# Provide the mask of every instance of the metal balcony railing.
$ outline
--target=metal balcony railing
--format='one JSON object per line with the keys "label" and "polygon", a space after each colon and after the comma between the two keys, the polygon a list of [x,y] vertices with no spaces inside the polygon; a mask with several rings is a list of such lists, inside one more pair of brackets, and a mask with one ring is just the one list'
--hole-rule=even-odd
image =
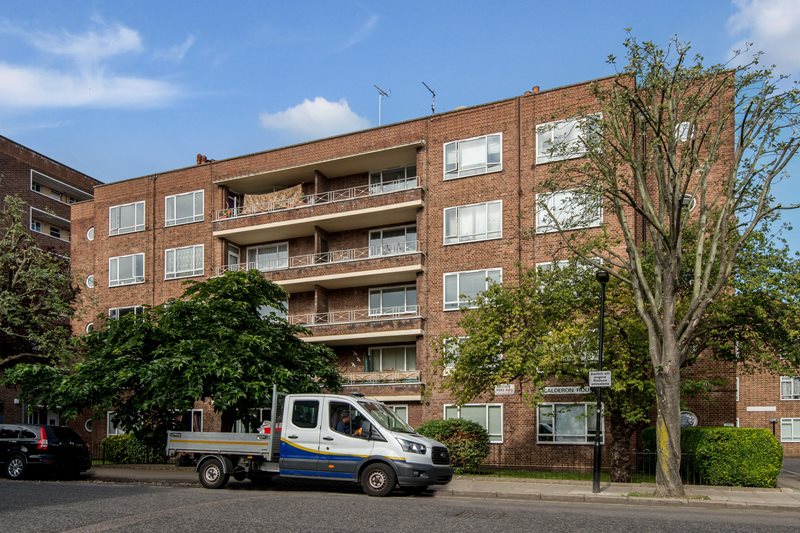
{"label": "metal balcony railing", "polygon": [[288,319],[291,324],[303,325],[308,327],[365,322],[371,322],[402,319],[419,318],[419,306],[415,305],[411,306],[389,307],[356,310],[334,311],[326,313],[313,313],[289,316]]}
{"label": "metal balcony railing", "polygon": [[268,202],[256,203],[239,207],[223,209],[217,211],[215,220],[224,220],[306,207],[338,202],[413,189],[418,187],[418,177],[410,177],[377,184],[373,184],[288,198]]}
{"label": "metal balcony railing", "polygon": [[221,275],[227,271],[235,271],[256,269],[264,272],[320,265],[341,263],[418,253],[421,248],[418,240],[398,243],[375,245],[363,248],[336,250],[327,252],[288,257],[272,260],[260,260],[237,264],[215,267],[215,275]]}
{"label": "metal balcony railing", "polygon": [[346,385],[370,384],[385,383],[421,383],[421,372],[418,370],[411,370],[405,371],[393,370],[391,371],[357,372],[348,372],[343,374]]}

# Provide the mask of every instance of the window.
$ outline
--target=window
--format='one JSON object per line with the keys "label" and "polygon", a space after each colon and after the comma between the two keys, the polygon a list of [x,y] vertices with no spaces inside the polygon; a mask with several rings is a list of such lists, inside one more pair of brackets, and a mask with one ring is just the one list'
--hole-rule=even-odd
{"label": "window", "polygon": [[329,405],[330,419],[329,423],[330,429],[348,436],[366,438],[362,429],[363,423],[366,419],[360,411],[348,403],[336,401],[332,401]]}
{"label": "window", "polygon": [[170,226],[202,221],[204,218],[204,191],[201,190],[187,193],[169,196],[165,197],[165,226]]}
{"label": "window", "polygon": [[782,376],[780,379],[780,388],[781,400],[800,400],[800,377],[796,376]]}
{"label": "window", "polygon": [[539,272],[549,272],[555,270],[562,270],[570,266],[570,260],[559,260],[550,262],[537,263],[536,267]]}
{"label": "window", "polygon": [[95,284],[94,275],[90,275],[86,278],[85,283],[86,287],[92,289],[90,288],[94,288]]}
{"label": "window", "polygon": [[800,442],[800,418],[781,418],[781,442]]}
{"label": "window", "polygon": [[682,122],[677,124],[675,128],[675,135],[676,139],[680,142],[685,142],[691,138],[694,138],[694,130],[690,122]]}
{"label": "window", "polygon": [[108,313],[109,319],[118,319],[125,315],[130,314],[138,315],[142,314],[144,310],[144,306],[127,306],[129,307],[110,308]]}
{"label": "window", "polygon": [[387,405],[402,421],[408,424],[408,405]]}
{"label": "window", "polygon": [[319,415],[319,400],[295,400],[293,405],[292,414],[292,424],[299,428],[311,429],[317,427]]}
{"label": "window", "polygon": [[[538,423],[537,442],[544,443],[588,444],[594,442],[596,429],[596,422],[595,405],[586,403],[549,403],[551,404],[539,404],[537,417]],[[603,434],[603,424],[601,419],[601,439]]]}
{"label": "window", "polygon": [[227,270],[232,271],[238,271],[240,262],[240,248],[232,244],[228,243],[227,248]]}
{"label": "window", "polygon": [[95,232],[94,227],[89,227],[91,228],[88,228],[86,233],[86,237],[88,241],[93,241],[95,236]]}
{"label": "window", "polygon": [[41,233],[42,231],[42,224],[40,221],[36,220],[31,220],[31,229],[32,231]]}
{"label": "window", "polygon": [[41,186],[38,182],[32,181],[31,184],[31,190],[37,192],[41,192]]}
{"label": "window", "polygon": [[117,418],[114,411],[107,411],[107,436],[118,435],[124,434],[126,432],[118,424]]}
{"label": "window", "polygon": [[410,345],[408,346],[374,347],[369,348],[365,364],[365,371],[370,372],[399,371],[405,371],[416,370],[416,345]]}
{"label": "window", "polygon": [[174,279],[202,275],[204,272],[204,244],[165,250],[165,279]]}
{"label": "window", "polygon": [[465,307],[474,307],[473,301],[476,296],[489,288],[491,283],[502,283],[502,269],[496,268],[497,269],[480,270],[444,274],[444,310],[454,310]]}
{"label": "window", "polygon": [[257,311],[260,317],[264,318],[270,315],[273,315],[279,318],[288,319],[288,298],[283,302],[284,308],[282,309],[268,305],[262,305],[258,307]]}
{"label": "window", "polygon": [[444,405],[444,419],[459,418],[476,422],[488,432],[491,443],[503,443],[503,408],[502,404],[472,404],[459,407],[454,405]]}
{"label": "window", "polygon": [[176,412],[173,427],[171,429],[182,431],[201,432],[203,431],[203,413],[202,409],[189,409],[182,413]]}
{"label": "window", "polygon": [[410,225],[401,227],[387,228],[370,231],[369,240],[369,257],[389,256],[413,252],[417,252],[417,230],[416,225]]}
{"label": "window", "polygon": [[261,271],[268,271],[288,268],[288,243],[282,243],[272,244],[248,248],[247,253],[248,269],[257,269]]}
{"label": "window", "polygon": [[[536,126],[536,163],[539,164],[579,157],[585,154],[586,150],[584,139],[584,132],[589,126],[587,119],[571,119],[541,124]],[[589,120],[598,120],[601,115],[593,115]]]}
{"label": "window", "polygon": [[122,205],[109,207],[109,235],[116,235],[140,231],[144,231],[144,214],[145,202],[141,201]]}
{"label": "window", "polygon": [[598,226],[602,224],[602,208],[599,196],[579,190],[569,190],[550,193],[537,194],[536,217],[536,233],[543,233],[564,230],[571,230]]}
{"label": "window", "polygon": [[370,289],[369,294],[369,315],[374,316],[404,314],[417,312],[417,298],[415,286],[401,286],[397,287],[390,287]]}
{"label": "window", "polygon": [[50,225],[50,230],[49,232],[50,236],[57,238],[61,238],[61,229],[55,226]]}
{"label": "window", "polygon": [[61,201],[62,201],[62,196],[61,192],[51,189],[50,192],[50,197],[56,200]]}
{"label": "window", "polygon": [[465,336],[460,336],[456,338],[449,338],[444,340],[442,353],[444,360],[444,369],[443,374],[448,375],[455,367],[457,361],[460,354],[461,344],[470,337]]}
{"label": "window", "polygon": [[88,323],[85,327],[85,333],[87,333],[88,334],[93,332],[94,330],[94,324],[92,323]]}
{"label": "window", "polygon": [[451,142],[444,145],[445,168],[444,179],[452,179],[494,172],[502,170],[502,133],[495,134]]}
{"label": "window", "polygon": [[144,283],[144,253],[138,253],[124,256],[112,257],[109,260],[109,287],[140,283]]}
{"label": "window", "polygon": [[484,203],[454,207],[444,209],[444,244],[451,244],[501,238],[502,234],[502,200]]}
{"label": "window", "polygon": [[403,167],[375,172],[371,172],[369,176],[370,194],[380,194],[409,189],[417,187],[418,181],[417,177],[416,166],[412,165],[413,166]]}

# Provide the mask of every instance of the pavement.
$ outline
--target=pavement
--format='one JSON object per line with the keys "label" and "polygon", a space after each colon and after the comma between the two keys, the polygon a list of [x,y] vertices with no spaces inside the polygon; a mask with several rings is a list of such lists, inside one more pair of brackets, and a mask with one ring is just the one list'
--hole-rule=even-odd
{"label": "pavement", "polygon": [[[777,489],[686,485],[686,498],[654,498],[655,485],[646,483],[601,483],[601,491],[593,494],[591,481],[509,479],[507,477],[456,475],[448,486],[431,486],[433,496],[741,509],[800,511],[800,459],[788,466],[788,472],[797,472],[796,479],[787,473],[786,463]],[[160,485],[199,486],[197,475],[193,467],[177,467],[172,465],[94,465],[82,478],[96,482],[151,483]]]}

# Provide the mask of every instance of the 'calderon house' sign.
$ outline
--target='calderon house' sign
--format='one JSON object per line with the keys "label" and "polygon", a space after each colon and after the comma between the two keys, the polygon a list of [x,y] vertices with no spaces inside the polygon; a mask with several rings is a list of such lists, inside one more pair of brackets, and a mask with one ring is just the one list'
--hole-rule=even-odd
{"label": "'calderon house' sign", "polygon": [[548,395],[575,395],[588,394],[592,392],[589,387],[573,386],[562,386],[558,387],[543,387],[543,394]]}
{"label": "'calderon house' sign", "polygon": [[514,395],[515,391],[515,384],[499,384],[495,386],[494,393],[497,396],[507,396]]}

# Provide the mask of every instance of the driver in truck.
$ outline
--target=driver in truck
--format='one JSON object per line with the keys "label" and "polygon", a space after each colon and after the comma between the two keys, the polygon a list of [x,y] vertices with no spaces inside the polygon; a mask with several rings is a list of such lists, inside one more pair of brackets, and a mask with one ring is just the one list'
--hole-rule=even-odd
{"label": "driver in truck", "polygon": [[350,413],[348,411],[344,411],[341,415],[339,421],[336,426],[335,431],[349,435],[360,437],[363,434],[361,426],[356,426],[351,423]]}

